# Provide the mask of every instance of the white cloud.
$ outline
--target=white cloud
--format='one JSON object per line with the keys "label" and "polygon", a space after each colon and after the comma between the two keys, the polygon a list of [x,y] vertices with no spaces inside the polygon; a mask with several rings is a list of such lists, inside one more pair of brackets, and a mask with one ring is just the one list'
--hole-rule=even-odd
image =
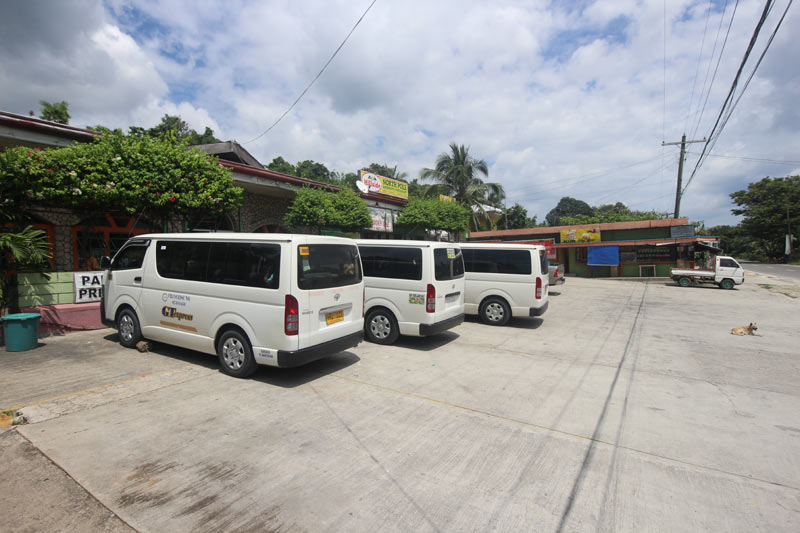
{"label": "white cloud", "polygon": [[[373,161],[396,165],[413,178],[453,141],[470,145],[472,155],[490,162],[490,180],[502,182],[509,194],[509,204],[519,202],[541,218],[564,196],[578,197],[592,204],[620,201],[640,209],[672,210],[678,147],[661,148],[661,142],[708,134],[733,77],[763,4],[755,0],[742,0],[698,132],[692,127],[721,14],[717,4],[709,17],[702,60],[698,63],[709,3],[699,0],[667,2],[666,70],[664,52],[664,2],[654,0],[642,2],[450,1],[377,2],[325,73],[292,112],[268,134],[245,147],[265,164],[278,154],[291,161],[313,159],[339,171],[352,171]],[[210,125],[220,137],[246,142],[260,134],[282,114],[335,50],[369,2],[294,2],[110,0],[101,8],[93,2],[31,3],[33,15],[2,5],[0,30],[15,25],[15,46],[0,41],[0,83],[11,89],[0,96],[0,108],[23,113],[40,99],[70,101],[75,124],[154,125],[164,113],[179,114],[197,130]],[[716,145],[715,153],[773,159],[796,159],[799,79],[798,44],[790,29],[797,27],[797,16],[791,11],[769,54]],[[786,175],[793,167],[709,157],[682,201],[682,214],[711,223],[732,221],[728,194],[766,175]],[[776,4],[764,32],[772,29],[786,2]],[[687,179],[697,159],[691,153],[686,163]]]}

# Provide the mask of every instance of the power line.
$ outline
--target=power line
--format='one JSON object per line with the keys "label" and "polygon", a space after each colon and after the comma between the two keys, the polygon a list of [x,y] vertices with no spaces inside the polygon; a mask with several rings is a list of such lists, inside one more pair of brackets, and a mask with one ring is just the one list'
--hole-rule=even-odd
{"label": "power line", "polygon": [[[777,164],[792,166],[800,164],[800,160],[779,160],[764,158],[758,158],[742,156],[734,156],[718,154],[710,154],[710,153],[705,156],[710,157],[714,157],[737,160],[741,160],[757,162]],[[687,152],[687,154],[699,155],[699,153],[693,152]]]}
{"label": "power line", "polygon": [[[698,57],[695,75],[692,88],[689,105],[689,109],[688,109],[683,130],[686,131],[694,102],[694,97],[697,79],[698,77],[703,55],[704,45],[707,33],[708,25],[710,19],[712,4],[712,0],[709,0],[708,3],[706,20],[705,21],[703,37],[702,36],[700,51]],[[698,106],[699,104],[699,98],[698,100]]]}
{"label": "power line", "polygon": [[[690,177],[683,189],[685,191],[692,181],[705,159],[705,154],[710,148],[722,131],[725,125],[719,126],[728,110],[732,111],[732,107],[729,107],[738,84],[738,82],[747,61],[754,47],[762,27],[773,4],[773,0],[767,0],[765,4],[764,9],[754,31],[726,98],[720,110],[720,112],[711,131]],[[792,4],[790,0],[787,9]]]}
{"label": "power line", "polygon": [[311,87],[320,77],[345,44],[371,8],[375,4],[377,0],[373,0],[360,17],[347,35],[322,68],[301,93],[283,114],[279,116],[277,120],[263,132],[256,137],[241,144],[248,144],[260,138],[269,132],[291,111],[307,92]]}

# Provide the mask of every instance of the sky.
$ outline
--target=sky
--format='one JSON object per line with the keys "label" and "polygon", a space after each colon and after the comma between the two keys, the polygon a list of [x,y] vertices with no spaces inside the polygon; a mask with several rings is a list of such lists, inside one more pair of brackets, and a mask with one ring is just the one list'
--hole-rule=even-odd
{"label": "sky", "polygon": [[[518,202],[541,221],[563,196],[574,197],[595,206],[619,201],[635,209],[673,213],[680,147],[661,144],[709,137],[764,8],[764,0],[632,0],[594,1],[376,0],[343,47],[297,105],[272,130],[261,136],[290,106],[323,67],[373,0],[67,0],[0,2],[0,109],[18,114],[40,113],[39,101],[68,101],[72,126],[153,127],[164,114],[179,115],[199,132],[209,126],[221,140],[236,140],[265,165],[278,155],[293,163],[310,158],[340,172],[355,172],[373,162],[395,166],[413,180],[454,142],[468,146],[471,155],[488,163],[488,181],[503,184],[509,207]],[[789,0],[775,0],[733,97],[739,100],[706,159],[690,181],[704,143],[688,144],[680,215],[709,225],[737,224],[729,194],[763,178],[800,174],[800,45],[800,12],[792,5],[750,84],[743,88]]]}

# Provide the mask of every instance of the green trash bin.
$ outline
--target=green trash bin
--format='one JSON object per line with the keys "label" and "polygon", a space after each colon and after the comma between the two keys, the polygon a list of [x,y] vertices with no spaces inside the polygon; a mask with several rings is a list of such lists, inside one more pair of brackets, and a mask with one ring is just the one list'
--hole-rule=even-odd
{"label": "green trash bin", "polygon": [[38,340],[39,321],[42,316],[38,313],[19,313],[17,314],[11,314],[1,317],[3,324],[5,336],[6,348],[7,352],[31,350],[37,346]]}

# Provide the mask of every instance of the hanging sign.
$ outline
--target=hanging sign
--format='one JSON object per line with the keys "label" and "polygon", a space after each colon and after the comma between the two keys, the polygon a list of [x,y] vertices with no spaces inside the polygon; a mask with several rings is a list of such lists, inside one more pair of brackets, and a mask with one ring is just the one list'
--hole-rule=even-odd
{"label": "hanging sign", "polygon": [[360,174],[360,180],[355,184],[362,193],[372,192],[379,193],[404,199],[408,199],[408,183],[378,175],[361,169]]}
{"label": "hanging sign", "polygon": [[91,271],[87,272],[73,272],[75,292],[75,303],[81,303],[96,302],[100,301],[102,297],[103,287],[104,271]]}

